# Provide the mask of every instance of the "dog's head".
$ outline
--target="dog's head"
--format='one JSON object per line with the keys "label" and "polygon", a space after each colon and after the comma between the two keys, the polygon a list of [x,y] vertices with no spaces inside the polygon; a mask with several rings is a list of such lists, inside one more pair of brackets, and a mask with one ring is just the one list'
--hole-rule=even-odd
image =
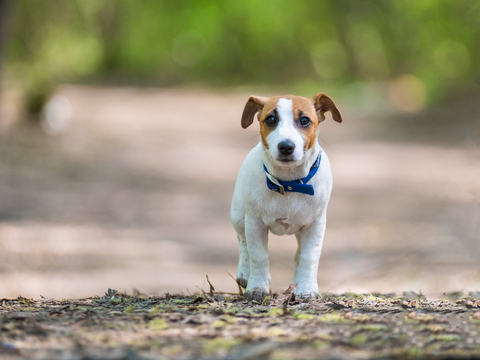
{"label": "dog's head", "polygon": [[342,119],[340,112],[331,98],[323,93],[319,93],[311,99],[290,95],[278,96],[269,98],[250,96],[243,111],[241,122],[242,127],[246,128],[253,123],[254,117],[257,112],[260,125],[260,134],[263,145],[277,163],[287,165],[294,162],[301,161],[306,151],[312,149],[316,142],[318,125],[325,119],[324,113],[330,111],[334,120],[340,123]]}

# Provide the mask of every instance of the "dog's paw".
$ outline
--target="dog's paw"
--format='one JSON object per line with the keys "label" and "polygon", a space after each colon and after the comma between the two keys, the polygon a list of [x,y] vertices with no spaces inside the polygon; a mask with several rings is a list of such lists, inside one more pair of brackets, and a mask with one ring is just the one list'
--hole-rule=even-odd
{"label": "dog's paw", "polygon": [[257,301],[258,303],[262,303],[263,301],[269,294],[264,288],[259,287],[251,289],[245,292],[244,298],[249,301]]}
{"label": "dog's paw", "polygon": [[294,292],[296,297],[298,297],[306,299],[306,298],[319,299],[320,297],[319,293],[318,292],[318,287],[314,286],[304,286],[298,285]]}
{"label": "dog's paw", "polygon": [[248,280],[247,280],[243,278],[237,278],[236,281],[242,288],[246,288],[248,283]]}

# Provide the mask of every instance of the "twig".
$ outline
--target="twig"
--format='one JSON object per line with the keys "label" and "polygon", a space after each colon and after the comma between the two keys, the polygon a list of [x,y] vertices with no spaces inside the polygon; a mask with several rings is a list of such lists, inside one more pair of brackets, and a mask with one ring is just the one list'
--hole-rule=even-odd
{"label": "twig", "polygon": [[213,286],[209,280],[208,275],[206,275],[206,278],[208,283],[210,287],[210,294],[209,292],[210,296],[214,297],[212,296],[214,296],[214,292],[215,290]]}
{"label": "twig", "polygon": [[238,283],[235,277],[231,275],[228,271],[226,271],[228,275],[230,275],[231,278],[235,281],[237,285],[239,290],[239,294],[240,296],[244,296],[244,294],[242,288]]}

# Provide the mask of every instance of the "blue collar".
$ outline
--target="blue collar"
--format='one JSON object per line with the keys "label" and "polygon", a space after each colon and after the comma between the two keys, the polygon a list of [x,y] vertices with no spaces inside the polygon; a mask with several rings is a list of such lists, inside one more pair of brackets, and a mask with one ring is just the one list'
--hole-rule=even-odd
{"label": "blue collar", "polygon": [[263,165],[266,175],[266,179],[267,187],[271,190],[279,193],[283,195],[287,192],[295,192],[314,196],[314,189],[312,185],[305,184],[318,172],[321,157],[320,153],[315,162],[312,166],[308,175],[304,178],[292,181],[281,181],[272,176],[268,171],[265,165]]}

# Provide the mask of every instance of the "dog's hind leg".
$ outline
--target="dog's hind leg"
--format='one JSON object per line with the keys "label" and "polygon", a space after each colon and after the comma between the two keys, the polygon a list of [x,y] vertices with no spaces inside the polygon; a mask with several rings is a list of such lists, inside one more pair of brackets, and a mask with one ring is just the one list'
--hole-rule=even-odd
{"label": "dog's hind leg", "polygon": [[254,300],[261,303],[265,297],[269,295],[269,285],[270,281],[268,253],[268,229],[259,218],[252,218],[246,215],[245,222],[245,231],[247,243],[247,247],[250,261],[250,273],[245,295],[246,300]]}
{"label": "dog's hind leg", "polygon": [[247,287],[250,271],[250,261],[248,253],[246,239],[244,234],[237,233],[237,237],[239,246],[239,259],[237,271],[237,282],[241,287],[245,288]]}
{"label": "dog's hind leg", "polygon": [[295,235],[297,242],[297,249],[295,253],[294,259],[295,263],[295,267],[296,269],[299,264],[300,260],[301,244],[301,242],[299,234],[295,234]]}
{"label": "dog's hind leg", "polygon": [[237,234],[239,249],[239,259],[237,271],[237,282],[241,287],[246,288],[249,279],[250,269],[250,261],[247,246],[245,232],[245,211],[243,205],[241,190],[241,181],[237,181],[231,207],[231,218],[232,224]]}

